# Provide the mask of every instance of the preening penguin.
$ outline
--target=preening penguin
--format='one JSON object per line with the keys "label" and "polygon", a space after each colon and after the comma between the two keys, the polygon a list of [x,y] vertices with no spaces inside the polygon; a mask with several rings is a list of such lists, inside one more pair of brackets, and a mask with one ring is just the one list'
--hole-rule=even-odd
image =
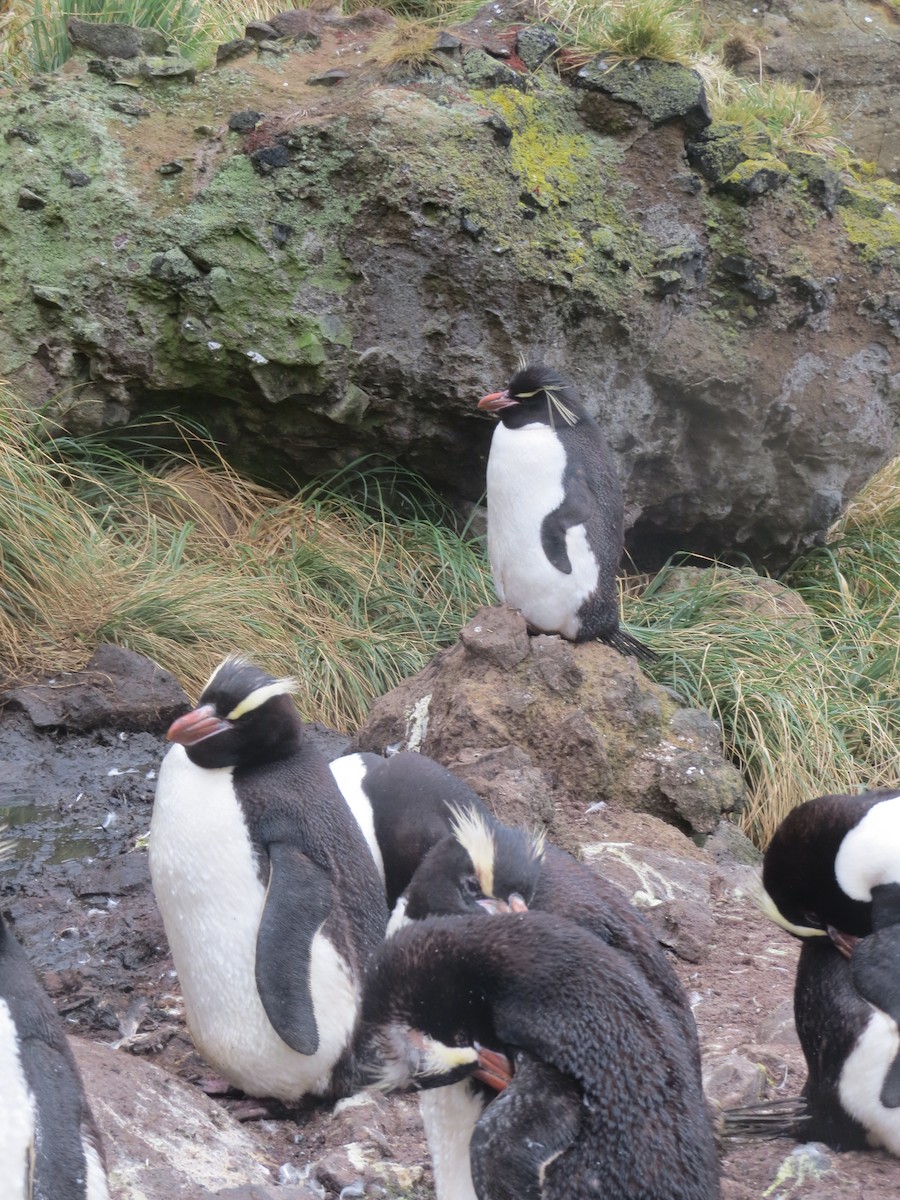
{"label": "preening penguin", "polygon": [[101,1141],[83,1089],[81,1078],[60,1019],[37,980],[28,959],[4,919],[0,915],[0,1192],[5,1200],[109,1200]]}
{"label": "preening penguin", "polygon": [[533,629],[578,641],[598,638],[625,653],[649,660],[656,655],[620,627],[616,577],[624,545],[623,497],[613,457],[598,425],[584,409],[573,386],[553,368],[534,363],[515,373],[505,390],[484,396],[477,407],[500,417],[492,439],[487,468],[488,550],[495,586],[500,601],[520,610]]}
{"label": "preening penguin", "polygon": [[[611,1200],[712,1200],[720,1194],[713,1129],[696,1074],[687,1061],[682,1043],[657,996],[626,957],[570,922],[549,913],[523,912],[495,918],[473,917],[435,918],[409,924],[386,942],[373,960],[364,997],[359,1047],[361,1064],[370,1064],[372,1078],[429,1086],[443,1083],[435,1046],[444,1047],[448,1078],[475,1044],[519,1058],[519,1067],[498,1108],[490,1104],[472,1136],[473,1176],[489,1182],[478,1200],[520,1200],[523,1196],[549,1200],[580,1200],[593,1196]],[[425,1038],[429,1048],[422,1069],[412,1069],[404,1048]],[[553,1105],[546,1105],[544,1089],[552,1082]]]}
{"label": "preening penguin", "polygon": [[308,741],[291,697],[292,681],[274,678],[241,658],[228,658],[212,675],[195,710],[173,722],[167,737],[174,742],[161,766],[150,832],[150,875],[181,984],[189,1030],[200,1054],[236,1086],[250,1095],[292,1102],[307,1093],[326,1095],[333,1089],[332,1071],[352,1035],[366,962],[384,935],[387,917],[382,880],[371,851],[322,756]]}
{"label": "preening penguin", "polygon": [[803,1136],[817,1137],[839,1150],[881,1146],[900,1156],[900,839],[900,791],[820,796],[793,809],[777,829],[763,859],[763,883],[769,916],[803,940],[794,991],[795,1019],[808,1070],[804,1093],[811,1115]]}
{"label": "preening penguin", "polygon": [[455,815],[452,834],[433,848],[421,863],[406,892],[406,915],[410,918],[528,910],[549,912],[571,920],[629,958],[669,1011],[700,1071],[698,1034],[686,994],[672,966],[647,923],[617,887],[561,849],[479,813],[470,811]]}
{"label": "preening penguin", "polygon": [[[589,868],[557,848],[471,809],[455,814],[452,834],[435,845],[422,861],[401,901],[406,919],[420,921],[432,916],[456,916],[538,910],[566,917],[624,955],[647,982],[672,1019],[672,1040],[681,1041],[687,1071],[692,1071],[697,1088],[701,1087],[699,1042],[688,1000],[672,967],[646,923],[618,889]],[[481,1193],[470,1171],[470,1147],[478,1127],[483,1138],[492,1139],[493,1117],[485,1125],[481,1114],[501,1102],[516,1121],[524,1106],[516,1091],[493,1100],[493,1092],[471,1077],[452,1086],[422,1091],[420,1102],[439,1200],[470,1200]],[[535,1080],[540,1073],[559,1110],[553,1120],[557,1128],[566,1123],[562,1107],[567,1088],[552,1086],[554,1077],[519,1055],[514,1069],[528,1068]],[[535,1133],[535,1144],[546,1145],[549,1135]]]}

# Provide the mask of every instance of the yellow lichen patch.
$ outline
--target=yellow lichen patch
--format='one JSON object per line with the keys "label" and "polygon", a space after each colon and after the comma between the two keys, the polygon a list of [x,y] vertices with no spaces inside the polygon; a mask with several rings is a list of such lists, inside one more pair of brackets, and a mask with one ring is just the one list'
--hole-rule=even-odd
{"label": "yellow lichen patch", "polygon": [[501,88],[490,93],[486,100],[503,116],[513,133],[510,149],[511,164],[524,186],[543,207],[572,201],[583,187],[584,165],[592,155],[586,139],[563,129],[557,114],[551,115],[541,104],[538,96],[520,93],[508,88]]}

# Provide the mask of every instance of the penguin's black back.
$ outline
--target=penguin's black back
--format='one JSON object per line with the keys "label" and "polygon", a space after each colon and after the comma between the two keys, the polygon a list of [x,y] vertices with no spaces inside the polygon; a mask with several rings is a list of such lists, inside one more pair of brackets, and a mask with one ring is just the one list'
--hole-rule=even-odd
{"label": "penguin's black back", "polygon": [[572,1080],[583,1094],[584,1118],[578,1138],[546,1171],[542,1200],[566,1200],[594,1196],[610,1200],[714,1200],[719,1195],[718,1170],[712,1125],[701,1088],[667,1012],[647,983],[622,954],[568,921],[547,913],[528,912],[493,918],[459,917],[412,923],[387,941],[373,961],[363,1005],[363,1032],[403,1022],[450,1046],[479,1044],[511,1054],[518,1049]]}
{"label": "penguin's black back", "polygon": [[0,915],[0,997],[7,1005],[16,1028],[21,1066],[36,1107],[34,1154],[34,1200],[86,1200],[87,1165],[82,1139],[83,1132],[89,1137],[102,1163],[101,1141],[84,1093],[80,1075],[60,1018],[38,982],[27,956],[4,920]]}
{"label": "penguin's black back", "polygon": [[700,1053],[698,1033],[688,999],[675,971],[649,925],[621,891],[596,871],[554,846],[547,846],[532,903],[532,908],[563,916],[589,931],[615,950],[627,955],[663,1002],[682,1035],[698,1072],[700,1068]]}
{"label": "penguin's black back", "polygon": [[450,833],[453,814],[457,810],[474,810],[488,821],[494,820],[478,795],[453,773],[429,757],[411,752],[401,752],[386,758],[365,754],[366,772],[362,785],[372,808],[375,832],[384,862],[387,903],[392,908],[400,894],[405,890],[421,861],[432,847]]}

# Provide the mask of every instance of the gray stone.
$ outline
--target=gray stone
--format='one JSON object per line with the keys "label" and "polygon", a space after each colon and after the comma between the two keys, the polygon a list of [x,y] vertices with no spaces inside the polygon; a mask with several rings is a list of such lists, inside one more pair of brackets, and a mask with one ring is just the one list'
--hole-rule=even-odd
{"label": "gray stone", "polygon": [[173,676],[143,656],[122,647],[102,644],[82,671],[62,674],[46,682],[20,686],[5,693],[4,698],[11,706],[25,710],[37,729],[63,728],[72,732],[84,731],[105,726],[121,730],[162,731],[189,706],[187,697]]}
{"label": "gray stone", "polygon": [[520,30],[516,37],[516,52],[529,69],[536,70],[555,54],[560,48],[559,38],[556,30],[552,26],[542,25],[532,25]]}
{"label": "gray stone", "polygon": [[73,45],[105,58],[131,59],[141,55],[163,55],[168,47],[167,38],[156,30],[119,23],[109,23],[89,22],[73,16],[67,21],[67,34]]}
{"label": "gray stone", "polygon": [[703,1066],[704,1091],[708,1100],[721,1109],[731,1108],[760,1102],[765,1095],[766,1075],[764,1067],[735,1052],[723,1056],[707,1058]]}
{"label": "gray stone", "polygon": [[248,1132],[196,1088],[192,1088],[144,1060],[106,1046],[73,1040],[72,1044],[90,1102],[105,1143],[111,1196],[140,1196],[145,1200],[210,1200],[222,1188],[264,1184],[273,1178],[261,1162],[259,1147]]}
{"label": "gray stone", "polygon": [[156,57],[143,58],[140,63],[140,75],[145,78],[156,81],[176,79],[192,82],[196,79],[197,71],[196,65],[191,60],[175,56],[162,58]]}

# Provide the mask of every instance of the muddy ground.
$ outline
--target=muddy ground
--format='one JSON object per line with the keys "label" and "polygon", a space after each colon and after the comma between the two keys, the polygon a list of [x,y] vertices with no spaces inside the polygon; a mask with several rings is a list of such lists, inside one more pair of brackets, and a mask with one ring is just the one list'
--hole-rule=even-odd
{"label": "muddy ground", "polygon": [[[166,746],[161,735],[108,726],[78,733],[35,729],[27,712],[8,708],[0,714],[0,821],[8,822],[16,856],[0,865],[0,902],[70,1030],[77,1038],[117,1047],[116,1055],[138,1056],[187,1083],[202,1104],[199,1082],[209,1073],[193,1050],[184,1026],[177,982],[149,882],[146,847],[157,770]],[[743,893],[747,871],[720,861],[711,874],[712,933],[704,961],[675,963],[693,1002],[708,1067],[715,1072],[717,1093],[728,1093],[733,1068],[736,1093],[786,1097],[799,1092],[804,1070],[789,1012],[797,945],[763,920]],[[360,1116],[312,1108],[289,1119],[266,1119],[244,1125],[260,1164],[270,1169],[273,1185],[227,1193],[231,1196],[345,1196],[398,1194],[425,1199],[432,1194],[427,1158],[412,1098],[380,1098]],[[887,1200],[900,1194],[900,1162],[880,1152],[842,1154],[783,1138],[726,1145],[724,1159],[725,1200]],[[352,1150],[363,1138],[381,1159],[411,1169],[388,1177],[362,1164]],[[115,1123],[101,1117],[112,1167],[118,1154]],[[322,735],[322,749],[333,757],[346,744],[338,735]],[[131,1186],[117,1190],[122,1200],[161,1194]],[[218,1193],[186,1186],[176,1194],[193,1199]],[[215,1099],[227,1113],[239,1110],[235,1097]],[[746,1082],[746,1062],[757,1072],[757,1083]],[[274,1186],[279,1176],[295,1188]]]}

